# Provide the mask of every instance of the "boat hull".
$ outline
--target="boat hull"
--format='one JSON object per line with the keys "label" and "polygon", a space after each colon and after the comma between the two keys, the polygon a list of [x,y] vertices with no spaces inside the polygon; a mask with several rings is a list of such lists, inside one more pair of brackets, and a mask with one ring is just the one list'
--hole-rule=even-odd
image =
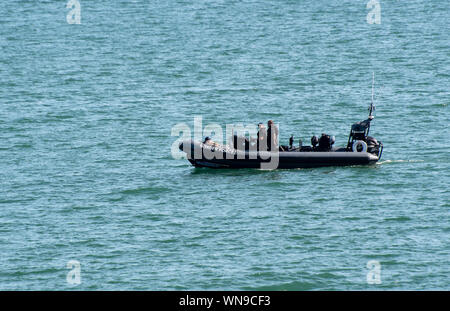
{"label": "boat hull", "polygon": [[[224,168],[236,169],[243,168],[251,168],[284,169],[307,168],[339,166],[370,165],[376,163],[379,159],[377,156],[366,152],[351,152],[341,151],[319,152],[299,152],[295,151],[271,153],[270,152],[242,151],[217,149],[192,140],[181,143],[179,148],[186,153],[188,161],[195,167]],[[275,166],[268,165],[275,162]]]}

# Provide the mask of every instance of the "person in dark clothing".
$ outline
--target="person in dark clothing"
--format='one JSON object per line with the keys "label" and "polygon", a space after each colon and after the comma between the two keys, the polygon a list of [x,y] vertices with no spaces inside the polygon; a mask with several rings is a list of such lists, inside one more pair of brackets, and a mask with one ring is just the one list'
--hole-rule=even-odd
{"label": "person in dark clothing", "polygon": [[257,140],[257,150],[260,151],[266,151],[267,149],[267,133],[263,123],[259,123],[258,125]]}
{"label": "person in dark clothing", "polygon": [[320,151],[330,151],[334,142],[334,138],[330,137],[331,136],[324,133],[322,133],[322,134],[318,141]]}
{"label": "person in dark clothing", "polygon": [[244,147],[247,152],[250,148],[250,141],[245,137],[243,137],[244,141]]}
{"label": "person in dark clothing", "polygon": [[277,150],[278,148],[278,129],[272,120],[269,120],[268,122],[267,137],[268,137],[267,142],[268,146],[268,150]]}
{"label": "person in dark clothing", "polygon": [[[249,150],[250,144],[249,140],[244,136],[239,136],[236,134],[234,134],[233,137],[233,148],[239,150]],[[243,149],[241,148],[244,147]]]}
{"label": "person in dark clothing", "polygon": [[211,139],[210,137],[206,137],[203,143],[206,145],[212,146],[215,147],[220,145],[218,144]]}
{"label": "person in dark clothing", "polygon": [[238,145],[238,138],[237,134],[234,134],[233,137],[233,146],[231,146],[235,149],[237,149]]}

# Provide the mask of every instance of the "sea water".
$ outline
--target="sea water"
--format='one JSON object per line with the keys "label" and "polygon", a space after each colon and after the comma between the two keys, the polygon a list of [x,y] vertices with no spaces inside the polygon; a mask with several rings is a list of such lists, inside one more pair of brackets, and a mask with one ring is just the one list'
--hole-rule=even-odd
{"label": "sea water", "polygon": [[[317,1],[269,0],[127,1],[50,0],[46,1],[5,1],[0,8],[0,290],[355,290],[450,289],[449,167],[450,1],[379,1],[321,0]],[[172,158],[171,147],[178,136],[171,136],[173,127],[181,122],[192,128],[194,117],[201,116],[204,124],[255,124],[272,119],[279,125],[281,144],[287,144],[290,134],[308,144],[311,136],[325,133],[336,136],[336,146],[345,146],[351,124],[366,118],[371,98],[372,73],[375,73],[375,115],[370,134],[385,144],[383,157],[377,165],[365,167],[337,167],[276,171],[195,169],[185,160]]]}

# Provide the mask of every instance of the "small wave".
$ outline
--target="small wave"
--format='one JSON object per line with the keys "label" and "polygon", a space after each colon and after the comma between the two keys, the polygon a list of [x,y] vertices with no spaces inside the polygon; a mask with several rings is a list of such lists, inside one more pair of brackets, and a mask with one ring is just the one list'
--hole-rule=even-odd
{"label": "small wave", "polygon": [[165,192],[169,192],[172,190],[171,189],[164,187],[141,187],[139,188],[131,189],[127,189],[120,192],[122,194],[130,195],[131,194],[159,194]]}
{"label": "small wave", "polygon": [[400,222],[413,220],[410,217],[406,216],[398,216],[400,217],[386,218],[383,220],[388,221],[398,221]]}
{"label": "small wave", "polygon": [[431,107],[441,108],[449,106],[448,105],[448,103],[439,103],[437,104],[432,104]]}
{"label": "small wave", "polygon": [[49,267],[51,268],[47,268],[32,270],[31,269],[18,271],[1,272],[0,275],[2,277],[9,277],[7,278],[16,277],[21,277],[29,275],[36,276],[50,274],[54,274],[59,272],[62,270],[55,268],[53,268]]}
{"label": "small wave", "polygon": [[0,204],[19,203],[34,201],[36,199],[34,198],[22,198],[18,199],[8,199],[0,200]]}
{"label": "small wave", "polygon": [[14,147],[15,148],[21,149],[25,149],[32,148],[33,146],[32,144],[28,143],[23,143],[19,144],[15,144]]}
{"label": "small wave", "polygon": [[298,291],[313,290],[317,289],[317,285],[313,284],[314,283],[302,282],[297,281],[295,282],[287,283],[270,285],[266,286],[263,286],[249,289],[249,290],[262,291]]}

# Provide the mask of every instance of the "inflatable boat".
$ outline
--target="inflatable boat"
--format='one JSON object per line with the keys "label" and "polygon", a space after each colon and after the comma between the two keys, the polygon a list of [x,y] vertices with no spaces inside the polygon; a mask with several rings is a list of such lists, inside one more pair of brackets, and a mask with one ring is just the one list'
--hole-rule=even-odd
{"label": "inflatable boat", "polygon": [[314,135],[311,139],[311,146],[304,146],[300,140],[297,147],[293,145],[292,135],[288,146],[280,146],[273,150],[268,151],[253,144],[244,137],[235,137],[230,145],[221,145],[208,140],[203,141],[187,140],[179,144],[179,149],[185,153],[188,161],[195,167],[222,168],[236,169],[241,168],[280,169],[309,168],[332,166],[342,166],[371,165],[380,160],[383,150],[383,144],[369,135],[370,125],[374,117],[373,92],[372,95],[372,102],[369,108],[369,119],[352,124],[347,144],[343,147],[334,147],[334,137],[324,134],[319,138]]}
{"label": "inflatable boat", "polygon": [[187,160],[195,167],[224,168],[229,168],[231,169],[242,168],[280,169],[309,168],[331,166],[342,166],[365,165],[373,164],[381,159],[383,148],[383,144],[372,137],[368,135],[371,118],[352,125],[348,141],[347,146],[343,147],[333,147],[334,138],[323,133],[319,140],[315,135],[311,140],[311,146],[303,146],[300,144],[296,147],[291,144],[288,146],[281,146],[275,151],[270,151],[252,150],[251,146],[245,148],[245,143],[232,146],[212,144],[191,140],[183,141],[179,146],[180,150],[186,153]]}

